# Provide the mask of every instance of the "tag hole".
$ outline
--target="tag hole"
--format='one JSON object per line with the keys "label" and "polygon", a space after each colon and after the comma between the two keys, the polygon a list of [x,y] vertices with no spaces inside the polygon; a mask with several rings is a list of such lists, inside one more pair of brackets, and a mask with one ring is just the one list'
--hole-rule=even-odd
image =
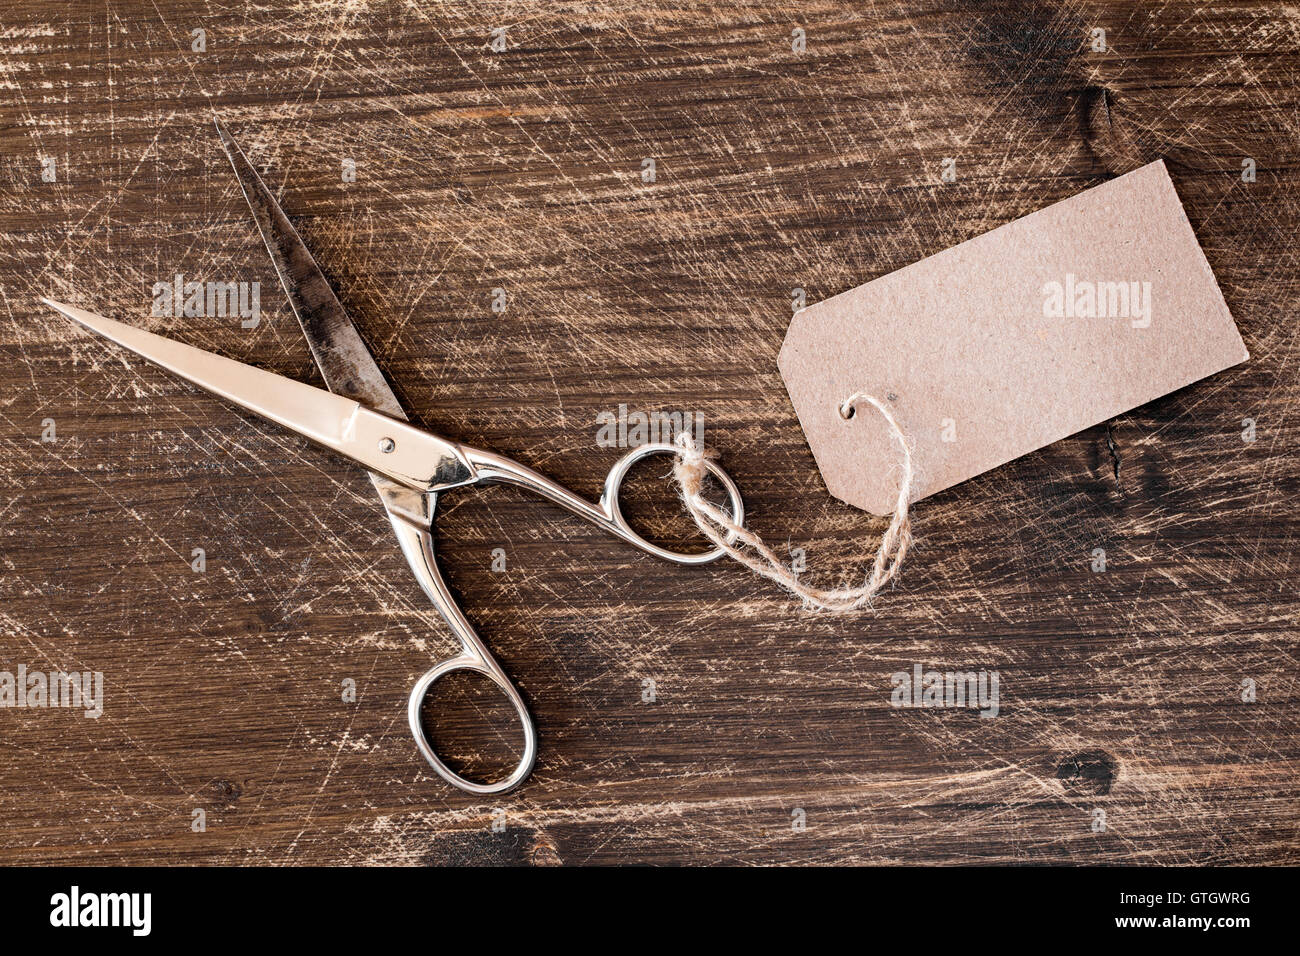
{"label": "tag hole", "polygon": [[847,401],[839,407],[839,413],[842,419],[846,420],[852,420],[856,414],[856,407]]}

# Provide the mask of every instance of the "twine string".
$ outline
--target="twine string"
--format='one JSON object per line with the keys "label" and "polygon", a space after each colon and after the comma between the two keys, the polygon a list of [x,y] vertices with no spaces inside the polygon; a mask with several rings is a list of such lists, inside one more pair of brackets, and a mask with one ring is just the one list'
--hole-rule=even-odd
{"label": "twine string", "polygon": [[853,418],[859,403],[868,402],[884,417],[902,453],[903,472],[893,517],[877,548],[870,572],[862,586],[825,589],[807,585],[754,533],[735,523],[724,510],[703,497],[702,489],[707,471],[704,460],[713,453],[697,445],[690,433],[683,430],[676,439],[679,450],[674,460],[673,470],[685,507],[702,533],[717,547],[753,572],[778,584],[801,598],[805,606],[839,613],[869,607],[874,596],[898,575],[912,539],[908,506],[913,476],[912,456],[905,435],[887,406],[870,394],[858,391],[840,405],[840,415],[847,420]]}

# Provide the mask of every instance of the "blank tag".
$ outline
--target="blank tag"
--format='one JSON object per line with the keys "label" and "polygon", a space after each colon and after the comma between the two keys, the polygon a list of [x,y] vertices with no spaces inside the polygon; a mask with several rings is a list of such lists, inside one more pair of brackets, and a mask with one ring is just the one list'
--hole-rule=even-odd
{"label": "blank tag", "polygon": [[864,404],[849,421],[840,416],[839,404],[856,391],[868,392],[886,402],[913,444],[915,472],[912,500],[918,500],[1249,358],[1246,350],[1161,160],[795,314],[778,359],[781,374],[830,494],[877,515],[889,514],[898,495],[899,451],[880,415]]}

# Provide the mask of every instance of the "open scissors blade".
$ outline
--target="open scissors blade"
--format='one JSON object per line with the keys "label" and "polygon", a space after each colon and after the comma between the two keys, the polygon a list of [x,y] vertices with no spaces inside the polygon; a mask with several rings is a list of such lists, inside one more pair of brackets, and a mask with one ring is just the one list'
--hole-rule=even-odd
{"label": "open scissors blade", "polygon": [[301,435],[366,467],[375,475],[416,491],[433,491],[473,481],[473,470],[461,447],[353,400],[69,305],[42,298],[46,304],[89,329],[218,396]]}
{"label": "open scissors blade", "polygon": [[216,119],[215,126],[290,303],[330,391],[397,418],[407,417],[360,335],[309,250],[243,151]]}
{"label": "open scissors blade", "polygon": [[[238,144],[215,117],[214,125],[314,359],[330,391],[399,420],[407,417],[361,336],[305,243]],[[458,449],[455,455],[443,455],[439,467],[439,478],[430,486],[435,490],[473,481],[473,470]],[[372,468],[370,477],[391,515],[394,509],[395,489],[386,481],[387,471]],[[458,447],[444,442],[450,450]]]}

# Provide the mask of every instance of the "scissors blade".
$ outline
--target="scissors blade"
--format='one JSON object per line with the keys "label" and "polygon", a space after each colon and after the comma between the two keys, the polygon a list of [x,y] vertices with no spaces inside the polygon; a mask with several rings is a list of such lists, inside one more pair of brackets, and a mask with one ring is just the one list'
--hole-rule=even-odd
{"label": "scissors blade", "polygon": [[312,353],[330,391],[397,418],[407,417],[360,335],[307,247],[240,147],[218,121],[214,121],[222,143]]}
{"label": "scissors blade", "polygon": [[419,492],[436,491],[474,481],[473,469],[460,446],[423,431],[403,421],[365,407],[357,401],[61,303],[44,298],[40,300],[71,319],[190,382],[245,409],[289,429],[364,466],[376,477]]}

